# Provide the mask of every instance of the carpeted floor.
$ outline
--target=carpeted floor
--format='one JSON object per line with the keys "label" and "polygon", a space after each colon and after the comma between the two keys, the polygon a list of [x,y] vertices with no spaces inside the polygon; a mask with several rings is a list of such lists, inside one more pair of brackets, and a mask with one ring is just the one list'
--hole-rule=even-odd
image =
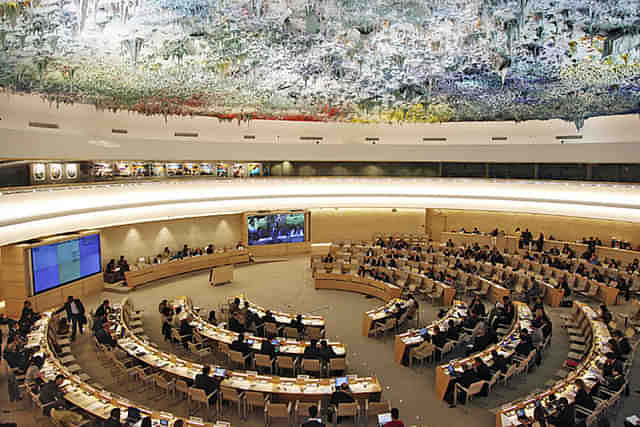
{"label": "carpeted floor", "polygon": [[[401,417],[406,425],[423,425],[431,427],[463,427],[474,426],[489,427],[495,425],[495,414],[492,409],[536,390],[545,388],[544,383],[550,380],[566,358],[568,346],[566,333],[561,327],[560,315],[568,309],[548,309],[554,325],[551,350],[547,352],[541,366],[528,375],[517,378],[506,386],[497,386],[488,398],[478,398],[467,404],[451,408],[434,397],[434,365],[410,368],[396,364],[393,359],[393,335],[382,338],[367,338],[360,335],[362,312],[382,305],[380,300],[370,299],[358,294],[336,291],[316,291],[313,286],[308,256],[299,256],[283,262],[243,266],[236,269],[233,283],[215,288],[207,286],[207,272],[189,274],[154,283],[129,294],[136,307],[144,310],[144,330],[162,349],[173,350],[162,338],[157,306],[161,299],[187,295],[206,312],[215,309],[229,297],[242,293],[250,300],[262,306],[292,313],[301,312],[322,315],[327,320],[327,337],[346,343],[348,353],[347,362],[349,372],[361,375],[376,375],[383,386],[383,398],[400,409]],[[144,393],[114,384],[108,372],[98,362],[89,336],[85,334],[73,344],[72,349],[80,365],[97,383],[154,409],[170,411],[182,416],[188,415],[186,403],[166,399],[151,391]],[[15,418],[19,426],[46,425],[42,423],[36,424],[23,403],[9,405],[7,401],[6,383],[6,368],[3,362],[0,401],[1,408],[11,410],[11,414],[0,414],[0,420]],[[632,392],[611,420],[614,426],[622,425],[622,417],[640,412],[640,396],[633,387]],[[263,424],[262,414],[256,412],[243,422],[228,408],[219,419],[231,421],[232,425],[258,426]],[[438,308],[422,301],[420,318],[423,325],[429,323],[437,317]],[[104,298],[116,301],[123,299],[121,295],[106,292],[101,295],[85,299],[86,307],[95,307]],[[613,307],[613,311],[630,312],[631,304]],[[636,361],[632,374],[639,369]]]}

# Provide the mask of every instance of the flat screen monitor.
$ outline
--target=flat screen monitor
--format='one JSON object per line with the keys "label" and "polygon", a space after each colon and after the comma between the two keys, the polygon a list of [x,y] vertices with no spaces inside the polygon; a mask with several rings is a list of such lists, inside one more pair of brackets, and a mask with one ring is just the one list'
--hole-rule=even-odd
{"label": "flat screen monitor", "polygon": [[31,254],[33,289],[35,295],[101,272],[100,236],[95,234],[62,242],[31,248]]}
{"label": "flat screen monitor", "polygon": [[214,376],[224,377],[226,374],[226,369],[222,368],[216,368],[214,372]]}
{"label": "flat screen monitor", "polygon": [[419,334],[423,336],[425,336],[427,333],[427,328],[423,328],[419,330]]}
{"label": "flat screen monitor", "polygon": [[336,388],[340,387],[343,384],[348,384],[348,377],[337,377],[335,380],[335,384]]}
{"label": "flat screen monitor", "polygon": [[249,246],[285,243],[304,242],[305,238],[304,232],[305,228],[305,217],[304,213],[290,213],[286,214],[254,215],[248,217],[248,242]]}
{"label": "flat screen monitor", "polygon": [[391,413],[381,413],[383,414],[378,414],[378,424],[379,426],[383,426],[388,423],[392,421]]}

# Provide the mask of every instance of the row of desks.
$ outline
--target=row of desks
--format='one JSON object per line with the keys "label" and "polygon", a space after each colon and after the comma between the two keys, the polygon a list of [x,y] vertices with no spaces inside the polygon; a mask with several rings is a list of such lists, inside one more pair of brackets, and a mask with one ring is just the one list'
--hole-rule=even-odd
{"label": "row of desks", "polygon": [[[481,352],[456,360],[453,364],[454,368],[458,369],[471,361],[477,357],[481,357],[490,367],[492,364],[491,351],[496,350],[509,358],[514,352],[519,340],[518,331],[522,328],[531,329],[531,321],[533,318],[531,311],[526,304],[518,302],[514,302],[516,314],[509,333],[498,343],[490,346]],[[448,369],[449,363],[435,367],[435,391],[438,399],[443,400],[451,379]]]}
{"label": "row of desks", "polygon": [[595,385],[598,378],[602,378],[602,370],[597,366],[605,361],[605,354],[610,350],[607,343],[611,337],[607,326],[601,321],[597,319],[597,315],[587,304],[575,303],[588,319],[588,324],[591,329],[593,338],[591,349],[576,370],[564,379],[559,381],[548,389],[517,403],[504,405],[502,409],[496,415],[496,427],[518,426],[517,412],[524,408],[526,416],[532,419],[537,400],[545,407],[549,407],[549,397],[553,394],[557,398],[566,397],[571,404],[574,400],[576,391],[575,382],[578,378],[583,380],[588,389]]}
{"label": "row of desks", "polygon": [[[239,334],[230,330],[216,326],[202,319],[197,311],[186,297],[180,297],[172,301],[174,306],[182,306],[184,309],[192,318],[191,326],[195,328],[201,335],[216,342],[229,345],[237,338]],[[310,341],[301,341],[293,339],[278,338],[278,355],[301,356],[310,344]],[[249,343],[251,350],[255,352],[259,352],[263,341],[268,338],[254,336],[245,336],[245,341]],[[337,357],[346,357],[346,349],[344,344],[337,342],[328,342]],[[312,318],[307,317],[307,321],[312,324],[314,322],[324,324],[324,318],[317,319],[317,315]]]}
{"label": "row of desks", "polygon": [[[494,246],[503,251],[507,251],[512,254],[519,248],[520,236],[509,235],[493,237],[487,234],[479,234],[456,232],[441,232],[441,240],[444,241],[451,239],[456,245],[463,244],[477,243],[482,246],[486,245],[490,246]],[[635,259],[640,257],[640,252],[602,246],[596,246],[596,253],[599,258],[612,258],[620,261],[625,264],[631,263]],[[566,245],[576,252],[576,255],[579,256],[588,249],[588,245],[580,242],[575,242],[552,240],[544,240],[543,250],[548,250],[554,247],[560,249]],[[536,242],[532,240],[532,246],[535,247]]]}
{"label": "row of desks", "polygon": [[[297,378],[288,378],[276,376],[262,375],[249,371],[245,372],[226,370],[226,375],[221,385],[233,388],[241,392],[249,391],[267,393],[272,396],[272,401],[284,402],[297,400],[312,401],[329,398],[335,388],[335,379]],[[175,354],[162,351],[152,346],[150,342],[129,333],[125,338],[118,340],[118,346],[131,356],[147,365],[179,378],[193,380],[202,369],[202,364],[189,362],[175,356]],[[378,400],[382,391],[382,387],[376,377],[365,377],[349,376],[349,385],[354,398]],[[127,324],[121,325],[128,329]]]}
{"label": "row of desks", "polygon": [[142,268],[125,272],[125,276],[128,286],[135,288],[137,286],[157,280],[189,272],[213,268],[215,267],[249,262],[249,252],[245,249],[240,250],[229,250],[208,255],[195,256],[159,264],[155,264]]}
{"label": "row of desks", "polygon": [[[38,342],[40,348],[39,352],[45,356],[45,362],[41,370],[45,381],[53,380],[59,374],[65,377],[61,388],[64,393],[64,399],[74,406],[99,419],[105,420],[109,418],[112,409],[117,408],[121,410],[121,421],[124,422],[127,416],[127,411],[130,406],[140,409],[142,417],[148,416],[152,418],[153,426],[159,426],[161,421],[166,422],[170,427],[179,418],[169,412],[152,410],[115,394],[91,385],[84,381],[77,375],[70,372],[59,360],[49,345],[47,336],[53,315],[53,311],[43,313],[34,330],[30,333],[29,340]],[[185,427],[230,427],[229,423],[220,421],[213,423],[208,423],[192,419],[183,419]]]}
{"label": "row of desks", "polygon": [[429,335],[433,335],[433,330],[437,325],[442,332],[448,330],[448,321],[453,320],[457,323],[466,316],[468,306],[463,301],[454,301],[453,305],[449,309],[444,317],[436,320],[426,327],[419,330],[410,330],[404,333],[395,336],[394,347],[394,359],[398,364],[402,364],[403,358],[408,348],[420,345],[424,342],[424,333],[428,333]]}

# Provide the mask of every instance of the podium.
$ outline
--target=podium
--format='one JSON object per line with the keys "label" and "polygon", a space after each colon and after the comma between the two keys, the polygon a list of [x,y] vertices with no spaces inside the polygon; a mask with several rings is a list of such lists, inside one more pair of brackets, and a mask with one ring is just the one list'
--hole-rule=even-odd
{"label": "podium", "polygon": [[210,269],[209,274],[209,283],[211,286],[215,286],[223,284],[230,283],[233,281],[233,265],[224,265],[226,266],[221,266]]}

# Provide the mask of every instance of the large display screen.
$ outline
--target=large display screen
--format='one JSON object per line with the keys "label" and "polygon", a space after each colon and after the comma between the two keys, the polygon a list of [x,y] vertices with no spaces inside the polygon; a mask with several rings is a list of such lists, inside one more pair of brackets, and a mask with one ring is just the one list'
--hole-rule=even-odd
{"label": "large display screen", "polygon": [[300,242],[304,242],[304,223],[305,217],[304,213],[291,213],[287,214],[277,214],[248,216],[248,245],[259,245]]}
{"label": "large display screen", "polygon": [[100,272],[101,268],[100,240],[99,235],[95,234],[76,239],[48,245],[31,248],[31,254],[33,278],[33,285],[34,295]]}

